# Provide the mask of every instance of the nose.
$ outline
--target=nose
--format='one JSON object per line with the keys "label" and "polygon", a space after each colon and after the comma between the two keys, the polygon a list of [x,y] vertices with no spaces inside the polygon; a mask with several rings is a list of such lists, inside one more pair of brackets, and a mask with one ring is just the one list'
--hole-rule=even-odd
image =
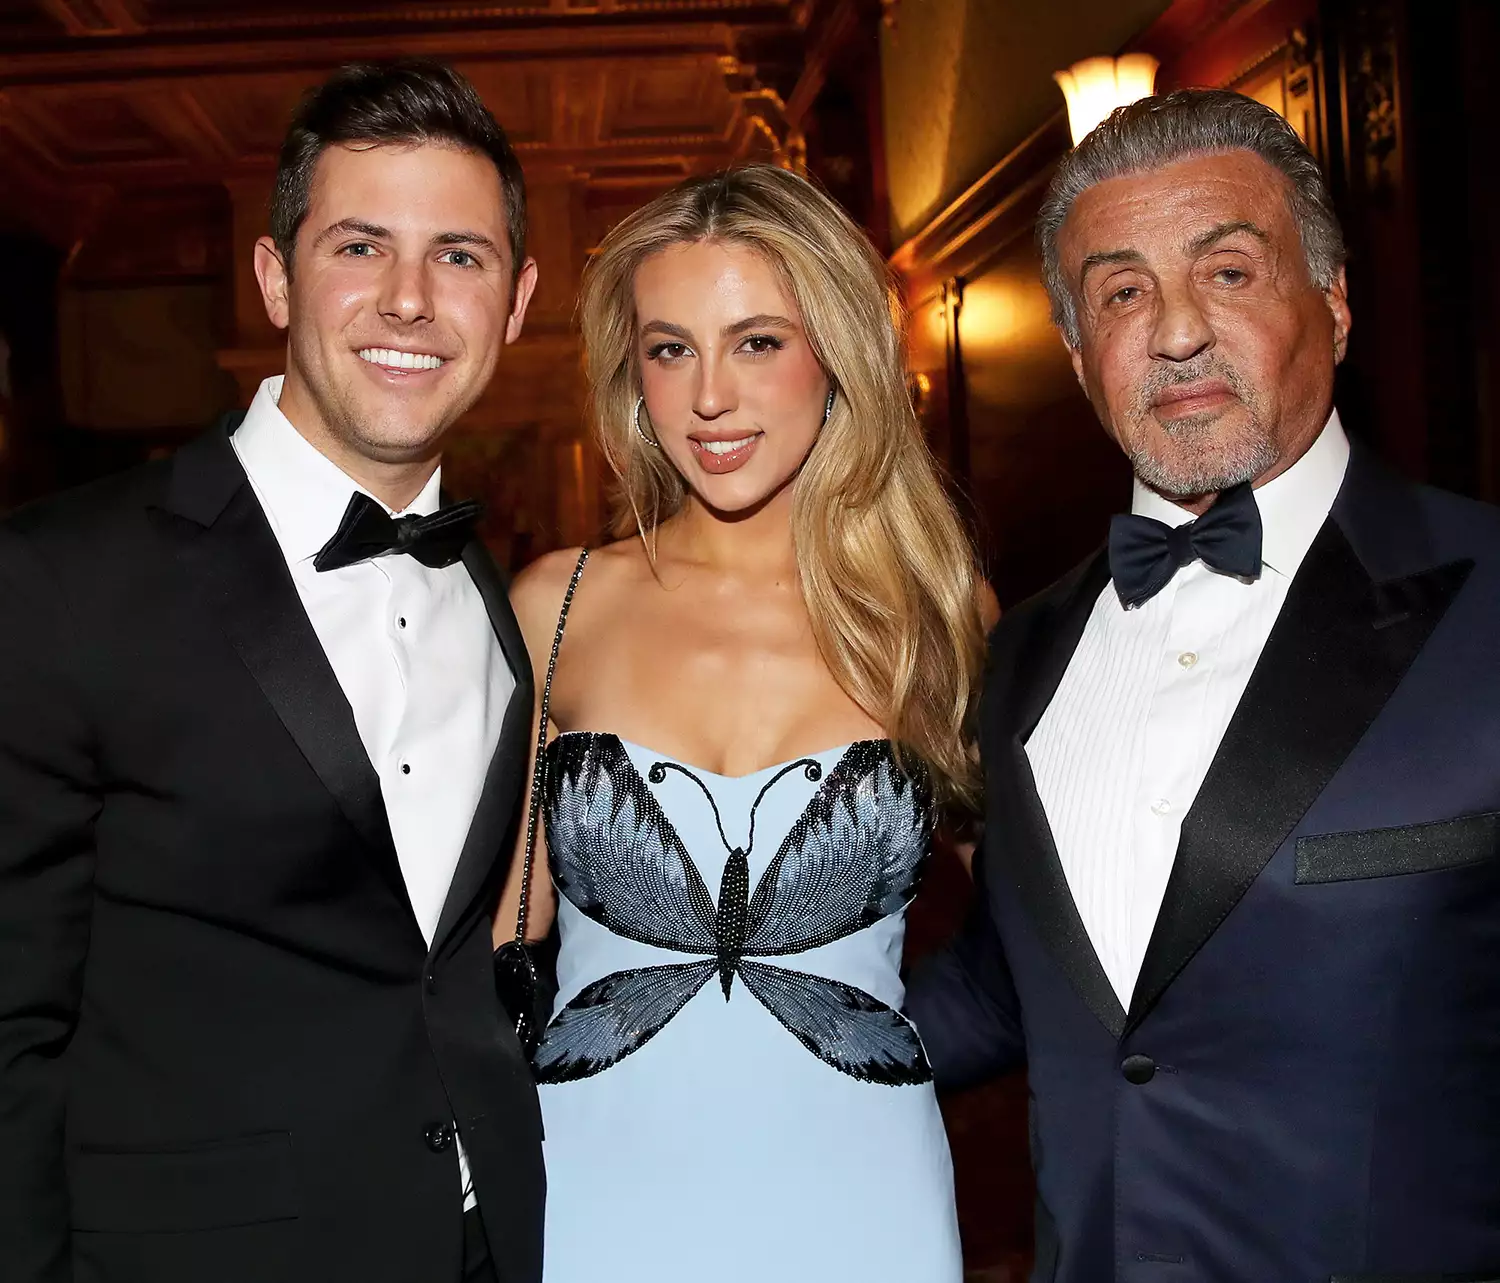
{"label": "nose", "polygon": [[378,304],[382,316],[389,320],[408,325],[433,319],[431,284],[426,263],[395,256],[383,279]]}
{"label": "nose", "polygon": [[1170,283],[1163,282],[1158,291],[1158,313],[1151,337],[1151,357],[1173,362],[1185,362],[1214,347],[1215,333],[1190,283]]}
{"label": "nose", "polygon": [[731,373],[722,367],[717,359],[711,357],[700,362],[698,379],[694,397],[693,408],[695,414],[700,420],[711,421],[737,408],[738,400],[736,383]]}

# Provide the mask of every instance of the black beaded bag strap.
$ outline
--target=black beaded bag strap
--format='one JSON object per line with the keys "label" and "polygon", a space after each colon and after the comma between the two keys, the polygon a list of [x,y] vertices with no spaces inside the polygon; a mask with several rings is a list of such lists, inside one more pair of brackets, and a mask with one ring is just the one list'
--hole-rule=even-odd
{"label": "black beaded bag strap", "polygon": [[581,551],[564,596],[550,653],[542,694],[526,833],[522,877],[514,943],[524,946],[534,859],[535,841],[545,773],[545,756],[550,708],[550,695],[557,661],[571,604],[590,552],[586,548]]}

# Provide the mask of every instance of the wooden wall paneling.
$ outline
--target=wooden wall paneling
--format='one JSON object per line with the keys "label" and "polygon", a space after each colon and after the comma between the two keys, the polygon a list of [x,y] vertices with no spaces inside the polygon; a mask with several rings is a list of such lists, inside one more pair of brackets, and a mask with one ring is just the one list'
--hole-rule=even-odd
{"label": "wooden wall paneling", "polygon": [[[1349,250],[1349,294],[1354,323],[1348,358],[1340,372],[1338,397],[1346,422],[1401,471],[1420,480],[1433,476],[1435,423],[1443,440],[1436,447],[1440,460],[1466,426],[1451,413],[1455,390],[1432,386],[1429,369],[1434,324],[1451,343],[1462,329],[1463,298],[1455,299],[1460,311],[1445,320],[1433,286],[1453,280],[1441,256],[1433,263],[1424,249],[1423,202],[1420,191],[1420,153],[1447,150],[1442,130],[1463,131],[1463,120],[1451,118],[1432,129],[1414,131],[1414,111],[1433,86],[1417,91],[1405,6],[1396,0],[1324,0],[1320,14],[1330,118],[1328,167]],[[1443,255],[1456,253],[1464,240],[1461,229],[1445,219]],[[1458,471],[1439,462],[1445,483],[1468,489]],[[1437,4],[1422,19],[1443,25],[1449,5]],[[1463,173],[1453,174],[1462,205]],[[1473,454],[1472,439],[1460,452]]]}
{"label": "wooden wall paneling", "polygon": [[1489,76],[1473,64],[1468,41],[1483,33],[1482,21],[1494,32],[1498,25],[1493,6],[1446,0],[1442,3],[1397,4],[1393,26],[1397,34],[1397,140],[1402,152],[1414,234],[1411,250],[1421,294],[1414,322],[1420,331],[1420,387],[1426,422],[1426,476],[1436,485],[1487,498],[1497,497],[1487,460],[1493,455],[1495,422],[1486,391],[1494,375],[1483,358],[1486,316],[1493,316],[1494,249],[1500,214],[1495,202],[1496,125],[1500,124]]}

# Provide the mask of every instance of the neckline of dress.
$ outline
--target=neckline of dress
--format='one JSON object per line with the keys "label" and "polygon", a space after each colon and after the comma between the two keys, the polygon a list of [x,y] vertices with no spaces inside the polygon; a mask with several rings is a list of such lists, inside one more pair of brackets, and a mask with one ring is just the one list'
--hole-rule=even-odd
{"label": "neckline of dress", "polygon": [[547,749],[567,737],[610,738],[626,748],[637,750],[643,754],[714,779],[730,782],[740,782],[753,779],[787,767],[807,759],[821,758],[837,753],[841,758],[857,747],[879,745],[891,751],[891,741],[887,738],[868,737],[834,745],[788,759],[739,775],[727,775],[704,768],[637,742],[627,740],[613,731],[581,730],[560,731],[548,744]]}

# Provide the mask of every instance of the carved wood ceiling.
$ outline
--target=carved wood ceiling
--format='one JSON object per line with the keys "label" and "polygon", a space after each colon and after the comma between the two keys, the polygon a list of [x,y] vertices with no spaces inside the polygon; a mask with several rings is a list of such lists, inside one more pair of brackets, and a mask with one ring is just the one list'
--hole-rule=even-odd
{"label": "carved wood ceiling", "polygon": [[70,225],[120,192],[195,187],[268,171],[298,95],[342,61],[416,54],[446,58],[470,77],[510,134],[529,171],[561,169],[591,184],[625,186],[656,183],[749,156],[778,155],[797,145],[797,122],[785,104],[804,102],[808,77],[817,78],[818,33],[857,10],[879,12],[879,0],[510,0],[505,5],[466,0],[397,4],[378,0],[0,0],[0,189],[10,222],[29,223],[62,242],[77,232]]}

